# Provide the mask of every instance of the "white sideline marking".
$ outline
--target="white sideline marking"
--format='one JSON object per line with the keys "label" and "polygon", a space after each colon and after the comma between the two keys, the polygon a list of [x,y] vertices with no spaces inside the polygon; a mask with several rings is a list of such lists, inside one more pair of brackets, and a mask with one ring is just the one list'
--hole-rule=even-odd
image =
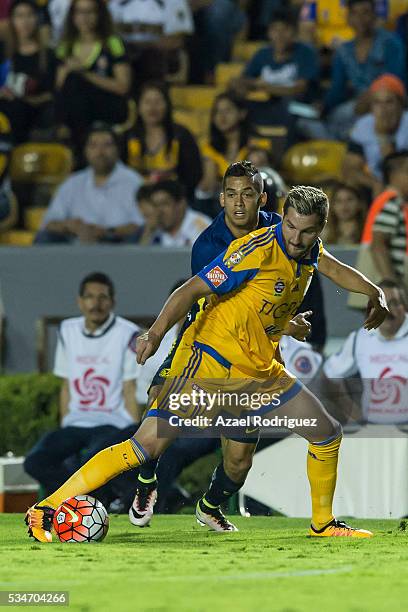
{"label": "white sideline marking", "polygon": [[[251,580],[255,579],[262,580],[277,579],[281,578],[294,577],[315,576],[351,572],[354,566],[345,566],[345,567],[325,569],[315,569],[281,572],[256,572],[236,574],[230,574],[218,576],[216,575],[206,575],[205,580],[225,581],[232,580]],[[192,575],[185,575],[183,576],[152,576],[140,577],[141,581],[202,581],[204,576]]]}

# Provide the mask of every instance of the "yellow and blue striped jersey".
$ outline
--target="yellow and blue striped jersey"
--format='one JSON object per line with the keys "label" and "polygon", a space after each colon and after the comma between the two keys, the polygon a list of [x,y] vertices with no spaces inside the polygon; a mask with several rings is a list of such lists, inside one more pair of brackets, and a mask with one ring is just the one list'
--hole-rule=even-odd
{"label": "yellow and blue striped jersey", "polygon": [[229,247],[198,274],[215,293],[209,297],[209,303],[202,315],[186,331],[183,337],[183,344],[201,343],[212,349],[214,353],[249,377],[262,378],[271,376],[276,365],[274,358],[279,339],[287,323],[295,314],[304,297],[323,249],[320,239],[312,247],[309,258],[297,261],[289,256],[285,248],[282,233],[282,223],[271,227],[259,229],[231,243]]}

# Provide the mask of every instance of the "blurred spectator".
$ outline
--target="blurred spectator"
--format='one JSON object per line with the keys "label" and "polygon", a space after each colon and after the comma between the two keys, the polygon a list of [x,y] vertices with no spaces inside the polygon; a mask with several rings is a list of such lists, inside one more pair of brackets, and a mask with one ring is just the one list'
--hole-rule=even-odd
{"label": "blurred spectator", "polygon": [[51,29],[51,36],[50,34],[51,41],[54,45],[58,43],[63,33],[64,25],[70,6],[72,0],[48,0],[47,6],[47,10],[49,18]]}
{"label": "blurred spectator", "polygon": [[153,203],[151,199],[153,184],[146,183],[141,185],[137,192],[136,197],[137,206],[143,218],[143,225],[136,230],[137,231],[124,238],[124,242],[137,243],[140,245],[151,245],[154,238],[159,227],[159,217],[160,211]]}
{"label": "blurred spectator", "polygon": [[370,87],[371,112],[357,120],[352,130],[348,147],[348,152],[344,161],[344,174],[348,182],[374,190],[378,190],[382,177],[381,167],[383,158],[393,152],[408,148],[408,113],[404,108],[406,94],[404,85],[401,80],[393,75],[386,74],[375,80]]}
{"label": "blurred spectator", "polygon": [[355,32],[355,38],[341,45],[335,53],[332,66],[332,79],[331,86],[325,98],[325,111],[332,111],[329,118],[330,127],[334,137],[346,140],[356,116],[365,112],[368,106],[368,88],[375,79],[385,73],[392,73],[404,82],[406,77],[405,54],[403,45],[397,36],[380,28],[376,28],[375,0],[347,0],[349,24]]}
{"label": "blurred spectator", "polygon": [[43,221],[43,225],[35,240],[36,244],[41,244],[53,242],[64,243],[76,240],[86,243],[102,241],[118,242],[128,235],[134,233],[144,220],[135,203],[135,195],[142,181],[140,175],[128,168],[119,160],[118,147],[114,133],[108,126],[100,125],[91,129],[86,142],[85,154],[89,167],[74,174],[61,185],[51,203]]}
{"label": "blurred spectator", "polygon": [[[385,197],[379,196],[370,209],[364,233],[372,232],[371,253],[381,279],[390,279],[399,283],[403,282],[407,272],[408,232],[408,150],[388,155],[384,161],[384,179],[387,189],[384,193]],[[406,289],[408,293],[408,285]]]}
{"label": "blurred spectator", "polygon": [[109,0],[109,7],[118,30],[125,40],[130,55],[134,73],[135,82],[137,86],[149,79],[165,79],[167,75],[180,71],[187,56],[183,53],[184,39],[185,35],[193,33],[193,23],[190,9],[187,0],[128,0]]}
{"label": "blurred spectator", "polygon": [[130,68],[121,39],[114,35],[113,24],[104,0],[73,0],[67,16],[61,41],[56,53],[60,63],[57,72],[57,120],[68,127],[77,150],[82,149],[84,137],[90,125],[96,121],[103,121],[112,125],[124,122],[128,114],[126,96],[130,90],[131,78]]}
{"label": "blurred spectator", "polygon": [[[192,65],[190,69],[193,82],[200,82],[196,76],[197,72],[201,72],[201,80],[213,82],[215,69],[218,63],[231,61],[231,53],[235,37],[244,28],[246,21],[246,15],[236,0],[190,0],[189,4],[193,12],[195,31],[193,43],[196,48],[196,53],[192,58]],[[197,64],[200,65],[197,71]]]}
{"label": "blurred spectator", "polygon": [[214,215],[219,212],[219,204],[218,199],[222,178],[226,170],[231,163],[241,160],[246,159],[250,147],[257,145],[266,148],[270,147],[270,141],[257,137],[254,129],[249,122],[247,110],[244,101],[231,91],[220,94],[215,98],[211,112],[209,141],[203,144],[201,149],[204,165],[203,177],[196,192],[196,199],[201,200],[200,209],[205,210]]}
{"label": "blurred spectator", "polygon": [[[294,102],[309,103],[314,99],[319,79],[319,61],[317,53],[313,47],[297,41],[297,13],[289,9],[280,9],[273,13],[268,29],[268,37],[270,45],[259,50],[246,66],[242,76],[231,83],[234,88],[240,95],[252,94],[250,92],[262,93],[269,99],[268,104],[251,102],[251,117],[256,124],[287,124],[291,122],[290,113],[294,112]],[[320,122],[308,119],[302,129],[307,129],[310,123],[311,136],[317,138],[326,136],[326,132]],[[298,103],[296,113],[300,112]]]}
{"label": "blurred spectator", "polygon": [[185,186],[189,199],[193,196],[194,190],[202,175],[202,166],[199,149],[193,136],[186,128],[174,122],[172,116],[172,105],[167,87],[163,82],[149,82],[142,87],[138,100],[138,116],[135,127],[128,137],[127,148],[127,162],[133,168],[149,179],[174,176]]}
{"label": "blurred spectator", "polygon": [[[342,422],[346,422],[350,417],[356,421],[387,424],[408,422],[408,409],[406,389],[407,381],[408,327],[408,317],[402,293],[398,284],[392,281],[385,281],[380,284],[384,291],[390,312],[378,329],[368,331],[362,327],[349,335],[340,351],[329,358],[323,366],[326,383],[336,404],[337,411],[342,411],[336,415]],[[361,378],[363,391],[361,405],[350,395],[345,383],[345,379],[358,374]]]}
{"label": "blurred spectator", "polygon": [[274,162],[270,151],[260,147],[252,146],[249,150],[246,159],[255,165],[259,170],[264,182],[264,190],[267,194],[267,201],[262,210],[266,211],[281,213],[283,208],[283,201],[288,189],[283,179],[274,168]]}
{"label": "blurred spectator", "polygon": [[205,229],[211,224],[212,219],[207,216],[188,207],[184,188],[182,184],[173,180],[165,180],[152,185],[150,198],[154,206],[158,210],[159,224],[159,229],[156,233],[153,239],[154,244],[159,244],[162,246],[176,247],[181,246],[191,246],[202,232]]}
{"label": "blurred spectator", "polygon": [[[18,217],[18,213],[17,200],[12,191],[9,175],[9,165],[12,147],[11,142],[11,128],[10,123],[6,116],[0,113],[0,232],[6,231],[16,224]],[[1,296],[0,299],[0,318],[2,313],[1,306]]]}
{"label": "blurred spectator", "polygon": [[354,188],[344,183],[340,183],[334,188],[330,201],[330,208],[328,220],[326,227],[322,235],[322,239],[329,244],[356,245],[360,243],[361,236],[367,211],[366,203],[362,198],[361,194]]}
{"label": "blurred spectator", "polygon": [[12,126],[12,137],[15,144],[27,141],[30,130],[44,117],[45,110],[50,108],[55,75],[55,57],[51,50],[45,47],[41,39],[38,10],[34,0],[17,0],[12,4],[10,16],[10,42],[4,74],[5,81],[0,90],[0,111],[8,117]]}
{"label": "blurred spectator", "polygon": [[140,411],[136,402],[136,388],[137,368],[134,351],[134,340],[140,330],[136,325],[114,314],[115,298],[112,280],[103,273],[92,273],[83,279],[79,287],[78,304],[82,316],[64,320],[60,327],[55,358],[54,374],[62,379],[60,398],[60,428],[45,434],[26,456],[23,468],[45,488],[46,493],[50,493],[61,485],[80,465],[85,462],[99,450],[102,442],[107,446],[117,441],[118,433],[124,440],[134,433],[141,419]]}

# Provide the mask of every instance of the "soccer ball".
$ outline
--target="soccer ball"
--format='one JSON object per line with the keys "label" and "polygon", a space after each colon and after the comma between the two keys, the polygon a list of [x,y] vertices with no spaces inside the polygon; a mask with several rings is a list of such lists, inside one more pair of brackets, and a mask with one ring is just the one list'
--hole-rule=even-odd
{"label": "soccer ball", "polygon": [[67,499],[55,510],[53,521],[53,526],[56,534],[61,542],[84,542],[89,543],[103,540],[108,531],[109,523],[109,518],[106,510],[101,502],[88,495],[81,495]]}

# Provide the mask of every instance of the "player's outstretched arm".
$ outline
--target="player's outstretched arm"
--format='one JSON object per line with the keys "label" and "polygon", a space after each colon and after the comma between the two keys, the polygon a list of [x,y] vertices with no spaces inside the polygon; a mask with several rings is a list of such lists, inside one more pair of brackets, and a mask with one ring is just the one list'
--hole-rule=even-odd
{"label": "player's outstretched arm", "polygon": [[356,269],[341,262],[324,249],[319,262],[319,272],[329,278],[337,285],[351,292],[360,293],[367,295],[369,299],[367,311],[367,317],[363,325],[367,330],[377,328],[383,321],[388,312],[389,312],[384,294],[381,288],[376,285]]}
{"label": "player's outstretched arm", "polygon": [[156,320],[148,331],[137,338],[136,353],[137,362],[142,365],[156,352],[162,339],[170,328],[187,315],[193,304],[201,298],[210,295],[212,292],[207,283],[197,276],[194,276],[171,294]]}

